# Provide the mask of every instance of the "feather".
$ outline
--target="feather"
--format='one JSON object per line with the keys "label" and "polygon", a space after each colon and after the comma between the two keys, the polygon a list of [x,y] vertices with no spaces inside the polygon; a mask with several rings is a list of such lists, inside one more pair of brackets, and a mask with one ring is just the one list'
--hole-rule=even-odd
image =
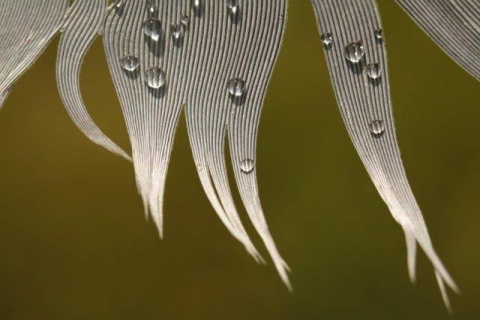
{"label": "feather", "polygon": [[[205,16],[201,19],[195,19],[192,24],[193,37],[188,39],[185,45],[191,49],[192,70],[194,80],[187,91],[192,92],[187,101],[186,114],[190,140],[199,174],[206,193],[222,220],[230,220],[231,227],[236,229],[237,238],[243,238],[248,251],[261,261],[261,259],[251,246],[250,241],[243,227],[234,204],[227,176],[225,157],[225,143],[228,136],[233,167],[237,184],[249,217],[265,244],[283,281],[289,286],[286,264],[280,255],[269,231],[260,204],[255,169],[256,140],[263,102],[271,74],[280,48],[285,24],[286,6],[285,1],[276,0],[265,2],[253,1],[243,2],[235,8],[235,12],[223,3],[205,3]],[[251,167],[244,168],[247,161]],[[209,25],[204,21],[213,21]]]}
{"label": "feather", "polygon": [[396,222],[400,224],[406,234],[408,253],[409,268],[411,279],[415,280],[415,242],[419,244],[434,266],[443,293],[443,282],[457,292],[458,288],[438,257],[431,242],[422,214],[409,185],[401,158],[395,131],[388,77],[387,60],[384,36],[376,2],[372,0],[359,1],[355,0],[315,0],[314,5],[317,16],[318,25],[324,45],[327,62],[338,104],[348,132],[361,159],[381,196],[387,205]]}
{"label": "feather", "polygon": [[67,111],[77,126],[91,141],[124,158],[131,161],[130,156],[108,138],[94,122],[90,116],[81,96],[80,89],[80,74],[85,55],[93,42],[103,27],[107,5],[106,0],[91,0],[89,1],[77,0],[69,10],[68,17],[64,26],[63,32],[58,49],[57,66],[57,84],[60,95]]}
{"label": "feather", "polygon": [[34,62],[41,54],[51,40],[62,26],[68,2],[67,0],[39,0],[35,1],[27,0],[2,0],[0,4],[0,62],[0,91],[5,101],[5,93]]}
{"label": "feather", "polygon": [[[163,235],[163,197],[166,176],[176,129],[181,112],[185,106],[190,141],[201,182],[209,199],[220,218],[232,235],[239,240],[257,261],[263,261],[244,228],[234,204],[228,183],[224,150],[228,126],[236,137],[243,135],[242,139],[231,140],[232,152],[236,158],[241,150],[242,156],[253,157],[254,145],[261,107],[270,75],[279,50],[284,28],[285,0],[276,0],[267,2],[244,2],[241,7],[231,6],[224,3],[199,1],[197,6],[187,1],[168,1],[152,2],[158,7],[148,11],[144,1],[130,1],[114,9],[109,15],[105,27],[104,44],[111,72],[122,107],[131,141],[138,188],[149,213],[156,222],[160,235]],[[241,191],[252,221],[266,244],[283,279],[288,284],[284,262],[277,251],[257,203],[255,198],[245,198],[249,195],[256,196],[256,181],[253,174],[246,179],[238,177],[244,186]],[[227,84],[234,77],[246,77],[250,90],[240,104],[229,96]],[[132,70],[125,70],[120,63],[124,57],[134,60],[139,64]],[[149,78],[156,74],[156,79],[166,83],[150,83]],[[234,167],[239,168],[239,161],[235,158]],[[242,126],[245,132],[238,133]],[[241,116],[242,122],[236,119]]]}
{"label": "feather", "polygon": [[457,63],[469,73],[478,80],[480,80],[480,1],[476,0],[395,0],[428,35]]}

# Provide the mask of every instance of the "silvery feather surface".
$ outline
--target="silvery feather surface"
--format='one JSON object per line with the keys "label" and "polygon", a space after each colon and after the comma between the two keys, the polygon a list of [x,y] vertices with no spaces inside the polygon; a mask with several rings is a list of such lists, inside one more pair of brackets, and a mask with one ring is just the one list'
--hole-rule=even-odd
{"label": "silvery feather surface", "polygon": [[420,245],[434,266],[438,283],[446,305],[450,310],[450,306],[444,282],[458,293],[458,288],[434,250],[423,216],[408,182],[401,158],[399,147],[396,137],[388,77],[386,42],[376,2],[372,0],[315,0],[314,6],[317,17],[319,30],[339,108],[348,132],[359,155],[383,200],[384,200],[397,223],[401,226],[405,234],[408,253],[408,263],[411,280],[415,282],[416,246]]}
{"label": "silvery feather surface", "polygon": [[70,7],[59,45],[56,71],[57,77],[58,90],[65,106],[70,116],[83,133],[94,142],[104,147],[112,152],[125,158],[131,160],[129,156],[107,137],[103,133],[93,121],[89,114],[80,94],[80,73],[84,58],[89,48],[103,27],[106,14],[107,4],[105,0],[91,0],[87,1],[77,1]]}
{"label": "silvery feather surface", "polygon": [[[154,220],[162,237],[163,233],[163,198],[166,176],[176,130],[181,113],[185,112],[190,142],[201,183],[207,196],[219,217],[229,231],[257,261],[263,261],[242,224],[232,198],[227,176],[225,147],[228,140],[236,184],[251,221],[264,242],[283,281],[290,287],[287,265],[281,256],[269,231],[259,198],[256,174],[256,144],[261,111],[269,81],[281,46],[286,20],[286,0],[217,1],[201,0],[117,0],[109,4],[106,0],[78,0],[67,10],[67,0],[0,0],[0,107],[7,97],[14,83],[42,52],[61,28],[62,34],[58,51],[57,78],[59,93],[72,120],[89,139],[116,154],[133,162],[137,185],[148,215]],[[319,29],[340,111],[356,149],[374,183],[393,216],[405,232],[410,276],[414,282],[417,243],[423,249],[433,265],[445,303],[450,308],[445,284],[457,291],[457,287],[435,252],[420,210],[407,180],[396,138],[388,78],[386,42],[375,0],[313,0]],[[480,79],[480,0],[396,0],[405,10],[449,56],[476,78]],[[79,77],[84,57],[93,41],[102,35],[111,73],[122,108],[132,147],[131,157],[106,136],[90,117],[80,94]]]}
{"label": "silvery feather surface", "polygon": [[414,20],[448,55],[468,72],[478,80],[480,80],[480,0],[475,0],[395,0]]}
{"label": "silvery feather surface", "polygon": [[[8,93],[15,82],[35,61],[47,46],[52,38],[62,26],[68,2],[67,0],[0,0],[0,7],[0,109]],[[21,27],[18,25],[21,20],[22,24]]]}

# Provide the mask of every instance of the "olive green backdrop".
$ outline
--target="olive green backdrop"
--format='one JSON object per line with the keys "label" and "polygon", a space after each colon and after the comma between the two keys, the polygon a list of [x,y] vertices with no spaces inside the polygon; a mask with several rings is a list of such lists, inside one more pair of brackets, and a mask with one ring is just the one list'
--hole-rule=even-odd
{"label": "olive green backdrop", "polygon": [[[285,42],[270,88],[263,115],[259,141],[258,170],[261,196],[272,232],[282,253],[292,268],[293,293],[288,293],[271,265],[259,267],[227,232],[208,203],[197,177],[188,143],[184,118],[179,127],[167,184],[165,212],[165,240],[160,241],[153,224],[145,220],[142,205],[135,188],[133,170],[130,164],[89,142],[71,122],[56,92],[55,73],[56,40],[15,87],[0,116],[0,320],[41,319],[146,319],[247,319],[449,319],[441,300],[430,264],[421,253],[419,260],[419,283],[414,287],[408,281],[403,233],[395,223],[375,190],[353,148],[339,116],[309,0],[291,2]],[[456,65],[391,1],[382,1],[381,6],[389,52],[391,80],[398,135],[411,184],[424,213],[438,252],[464,292],[461,297],[452,296],[455,312],[451,319],[480,319],[480,84]],[[82,76],[82,88],[86,102],[99,126],[127,149],[128,139],[99,40],[89,53]]]}

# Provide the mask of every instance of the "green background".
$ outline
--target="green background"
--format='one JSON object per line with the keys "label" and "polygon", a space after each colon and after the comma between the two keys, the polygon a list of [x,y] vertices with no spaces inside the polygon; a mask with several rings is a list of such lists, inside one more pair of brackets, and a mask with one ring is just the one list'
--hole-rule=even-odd
{"label": "green background", "polygon": [[[230,319],[448,319],[429,262],[420,253],[418,283],[414,287],[408,281],[403,233],[393,220],[368,177],[347,135],[337,109],[315,23],[310,1],[292,0],[290,6],[289,19],[284,46],[270,88],[263,115],[259,141],[258,171],[261,196],[268,221],[281,252],[293,270],[291,277],[295,292],[289,294],[270,263],[267,267],[257,265],[223,227],[204,195],[195,171],[183,117],[179,128],[167,183],[165,213],[165,240],[159,241],[154,225],[145,221],[141,202],[137,194],[131,165],[88,141],[72,123],[62,105],[55,85],[55,62],[57,39],[15,87],[0,116],[0,319]],[[413,189],[422,208],[438,252],[463,291],[462,297],[452,296],[455,313],[451,319],[480,319],[480,125],[480,84],[455,64],[391,1],[380,2],[389,55],[391,82],[398,135],[406,167]],[[120,110],[107,69],[102,47],[99,40],[88,55],[82,77],[82,87],[86,103],[100,127],[127,149],[128,140]]]}

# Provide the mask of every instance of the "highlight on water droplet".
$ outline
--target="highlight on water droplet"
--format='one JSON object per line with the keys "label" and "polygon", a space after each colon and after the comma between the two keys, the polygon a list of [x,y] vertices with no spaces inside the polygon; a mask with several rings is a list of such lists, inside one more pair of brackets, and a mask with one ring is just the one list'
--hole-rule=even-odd
{"label": "highlight on water droplet", "polygon": [[239,15],[241,10],[239,0],[226,0],[227,9],[230,16],[235,22],[238,21]]}
{"label": "highlight on water droplet", "polygon": [[246,82],[242,79],[238,78],[234,78],[230,80],[229,80],[227,85],[228,93],[233,97],[239,98],[243,96],[246,91]]}
{"label": "highlight on water droplet", "polygon": [[153,19],[157,14],[158,9],[156,4],[154,0],[147,0],[146,6],[149,19]]}
{"label": "highlight on water droplet", "polygon": [[188,29],[190,20],[189,21],[189,16],[185,14],[184,13],[181,17],[180,22],[185,28],[186,29]]}
{"label": "highlight on water droplet", "polygon": [[139,60],[137,57],[130,55],[124,57],[120,60],[121,66],[122,68],[127,71],[132,72],[138,69],[139,65],[140,65]]}
{"label": "highlight on water droplet", "polygon": [[125,3],[125,0],[115,0],[113,3],[113,8],[118,9],[124,8],[123,7]]}
{"label": "highlight on water droplet", "polygon": [[160,37],[162,27],[161,22],[160,20],[156,19],[147,19],[143,24],[143,28],[144,34],[150,38],[154,41],[158,41]]}
{"label": "highlight on water droplet", "polygon": [[374,31],[375,39],[378,41],[382,41],[383,39],[383,30],[381,29],[377,29]]}
{"label": "highlight on water droplet", "polygon": [[179,43],[184,37],[185,31],[185,26],[182,24],[173,24],[171,27],[171,32],[172,38],[175,43]]}
{"label": "highlight on water droplet", "polygon": [[255,168],[255,164],[254,160],[250,159],[245,159],[240,162],[240,168],[243,173],[248,174],[252,173],[253,172]]}
{"label": "highlight on water droplet", "polygon": [[378,137],[383,136],[383,135],[385,132],[385,128],[384,121],[380,120],[374,120],[370,122],[369,127],[371,133],[376,137]]}
{"label": "highlight on water droplet", "polygon": [[356,41],[348,44],[345,48],[344,52],[344,56],[346,60],[354,64],[361,62],[365,54],[365,52],[363,44],[361,41]]}
{"label": "highlight on water droplet", "polygon": [[197,16],[201,15],[203,7],[203,0],[191,0],[191,7],[193,11]]}
{"label": "highlight on water droplet", "polygon": [[330,49],[332,45],[333,41],[333,37],[332,33],[328,32],[321,34],[321,40],[324,45],[325,48]]}
{"label": "highlight on water droplet", "polygon": [[159,89],[165,86],[166,81],[166,77],[165,73],[161,68],[157,67],[149,67],[145,72],[145,81],[148,86],[149,87],[153,89]]}
{"label": "highlight on water droplet", "polygon": [[367,65],[366,69],[368,77],[374,80],[376,80],[380,78],[381,76],[381,69],[378,63],[372,63]]}

